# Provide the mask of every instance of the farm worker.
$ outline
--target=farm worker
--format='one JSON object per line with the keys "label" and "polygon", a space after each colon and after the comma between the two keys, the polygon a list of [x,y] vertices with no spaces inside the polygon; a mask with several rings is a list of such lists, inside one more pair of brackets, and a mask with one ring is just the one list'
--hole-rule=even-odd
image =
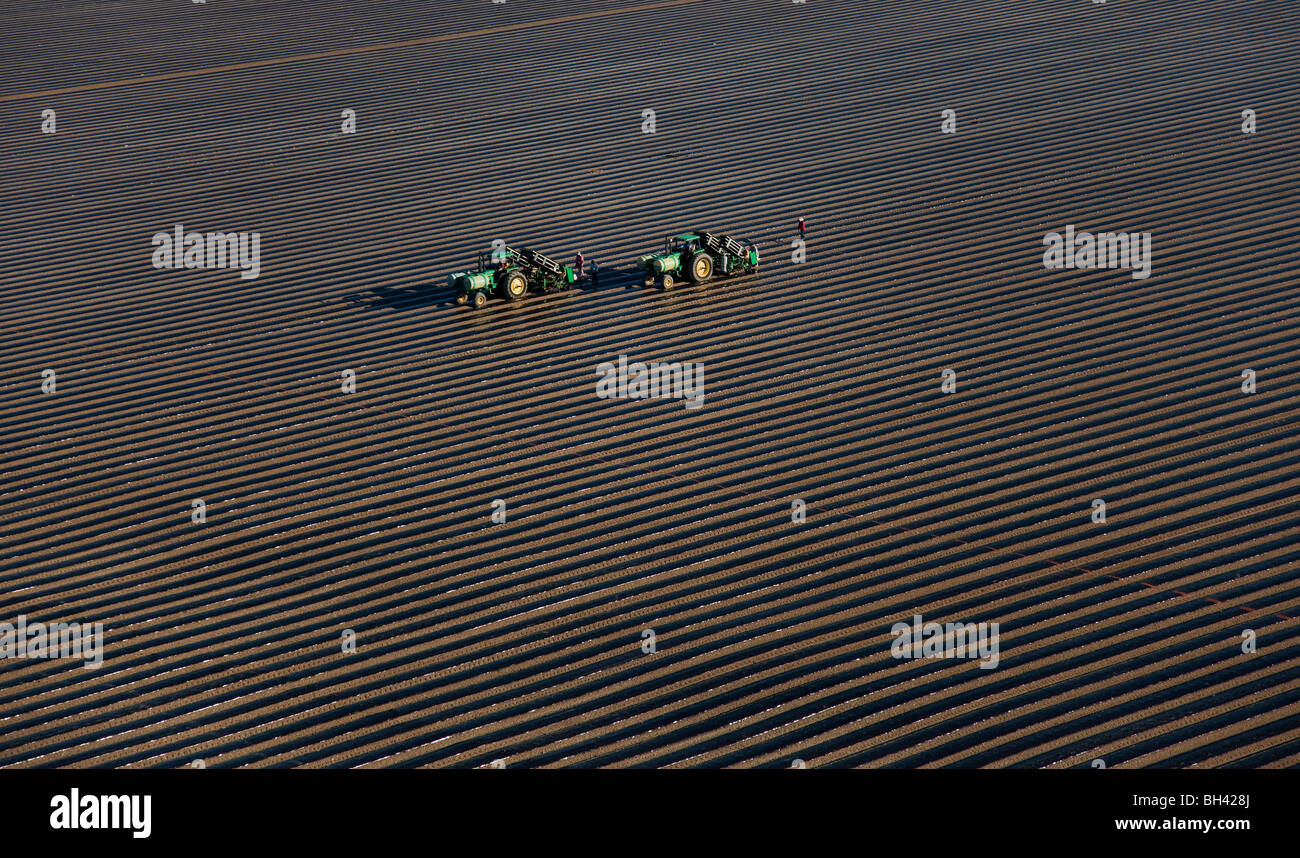
{"label": "farm worker", "polygon": [[576,275],[579,280],[583,278],[584,272],[583,268],[584,264],[584,258],[582,253],[578,252],[575,257],[574,268]]}
{"label": "farm worker", "polygon": [[805,230],[806,226],[804,217],[800,217],[798,220],[798,230],[802,240],[805,236]]}
{"label": "farm worker", "polygon": [[598,288],[598,274],[599,268],[597,262],[593,260],[590,267],[591,277],[591,283],[593,288]]}

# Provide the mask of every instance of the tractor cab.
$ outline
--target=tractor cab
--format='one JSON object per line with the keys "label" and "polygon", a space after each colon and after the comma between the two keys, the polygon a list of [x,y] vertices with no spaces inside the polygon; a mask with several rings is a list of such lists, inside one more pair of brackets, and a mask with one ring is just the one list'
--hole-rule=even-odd
{"label": "tractor cab", "polygon": [[665,237],[665,253],[677,252],[687,254],[693,253],[699,247],[700,237],[699,233],[688,232],[672,236]]}
{"label": "tractor cab", "polygon": [[485,252],[481,252],[477,255],[479,271],[496,271],[501,268],[509,266],[514,260],[511,258],[516,254],[508,248],[505,252],[497,251]]}

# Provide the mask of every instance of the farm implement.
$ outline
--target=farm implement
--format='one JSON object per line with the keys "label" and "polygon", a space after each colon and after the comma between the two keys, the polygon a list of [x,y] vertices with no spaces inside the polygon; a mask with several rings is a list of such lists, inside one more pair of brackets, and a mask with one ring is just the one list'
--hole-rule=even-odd
{"label": "farm implement", "polygon": [[704,283],[716,275],[733,276],[751,272],[757,268],[760,256],[754,243],[745,243],[726,235],[699,230],[665,237],[662,252],[647,254],[638,258],[636,267],[642,272],[644,285],[651,286],[657,282],[665,289],[672,289],[679,278],[684,276],[697,283]]}
{"label": "farm implement", "polygon": [[489,253],[479,253],[475,269],[450,274],[447,279],[448,284],[457,290],[457,303],[482,308],[490,295],[509,300],[517,300],[530,292],[555,292],[569,289],[578,277],[571,266],[562,265],[546,255],[528,248],[517,249],[505,247]]}

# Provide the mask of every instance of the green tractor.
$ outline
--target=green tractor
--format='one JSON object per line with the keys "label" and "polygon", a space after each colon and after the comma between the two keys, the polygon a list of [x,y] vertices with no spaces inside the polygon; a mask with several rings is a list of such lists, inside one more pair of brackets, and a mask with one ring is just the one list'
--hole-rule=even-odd
{"label": "green tractor", "polygon": [[665,237],[663,251],[642,256],[637,259],[637,268],[644,272],[643,284],[651,287],[657,280],[664,289],[672,289],[679,278],[684,276],[697,283],[703,283],[718,275],[733,276],[754,271],[759,264],[759,252],[752,242],[744,243],[726,235],[699,230]]}
{"label": "green tractor", "polygon": [[504,299],[517,300],[529,292],[550,292],[568,290],[578,277],[573,269],[529,248],[516,249],[505,247],[489,253],[479,253],[475,269],[448,275],[447,284],[457,290],[457,304],[471,304],[475,309],[483,307],[489,296],[494,295]]}

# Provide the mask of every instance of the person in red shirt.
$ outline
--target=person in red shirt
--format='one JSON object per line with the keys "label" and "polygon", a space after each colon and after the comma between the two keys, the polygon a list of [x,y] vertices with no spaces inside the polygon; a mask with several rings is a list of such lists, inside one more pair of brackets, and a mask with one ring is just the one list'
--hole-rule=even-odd
{"label": "person in red shirt", "polygon": [[582,280],[584,276],[584,258],[582,253],[578,252],[575,257],[574,268],[577,280]]}
{"label": "person in red shirt", "polygon": [[805,236],[805,219],[801,217],[798,220],[798,228],[800,237],[802,240]]}

